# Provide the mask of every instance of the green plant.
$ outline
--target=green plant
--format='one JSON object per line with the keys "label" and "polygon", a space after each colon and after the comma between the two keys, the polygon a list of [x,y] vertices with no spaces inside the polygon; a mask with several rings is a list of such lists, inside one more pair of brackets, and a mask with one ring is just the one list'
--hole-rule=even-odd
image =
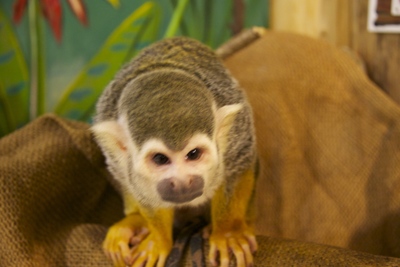
{"label": "green plant", "polygon": [[99,51],[86,66],[72,83],[65,91],[59,102],[55,108],[55,113],[64,117],[78,120],[89,121],[92,115],[96,101],[104,88],[113,77],[115,73],[122,65],[135,55],[142,46],[141,43],[150,43],[156,39],[158,26],[159,10],[153,2],[146,2],[141,7],[136,10],[120,24],[109,37]]}
{"label": "green plant", "polygon": [[29,120],[29,79],[28,68],[19,44],[10,24],[6,18],[4,12],[0,9],[0,40],[2,40],[0,43],[0,137],[26,124]]}
{"label": "green plant", "polygon": [[[65,89],[55,105],[52,111],[61,116],[72,119],[90,122],[97,99],[104,88],[113,77],[115,73],[121,66],[132,58],[139,50],[161,38],[179,35],[189,36],[199,40],[213,48],[217,47],[236,33],[232,26],[237,23],[241,27],[257,24],[261,26],[266,26],[266,0],[155,0],[151,1],[137,0],[142,2],[141,6],[135,10],[116,27],[103,44],[98,51]],[[22,16],[24,5],[29,1],[30,48],[31,54],[29,71],[20,46],[13,30],[4,13],[0,7],[0,85],[0,137],[5,135],[24,125],[36,117],[46,112],[44,55],[43,30],[39,18],[40,9],[38,0],[18,0],[21,5],[18,16]],[[47,17],[53,33],[57,40],[61,42],[61,30],[58,17],[52,21]],[[246,7],[239,16],[233,11],[238,5]],[[76,14],[78,18],[84,25],[86,22],[86,14]],[[116,0],[107,0],[115,7],[123,4]],[[57,2],[61,0],[47,0],[39,3]],[[82,0],[79,3],[83,6]]]}

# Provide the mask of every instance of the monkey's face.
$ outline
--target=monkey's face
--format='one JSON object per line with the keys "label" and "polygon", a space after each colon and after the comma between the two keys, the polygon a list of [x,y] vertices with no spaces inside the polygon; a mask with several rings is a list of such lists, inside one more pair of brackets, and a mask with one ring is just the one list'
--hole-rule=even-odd
{"label": "monkey's face", "polygon": [[235,117],[242,107],[241,103],[221,107],[214,112],[215,120],[214,133],[210,135],[199,132],[192,134],[187,138],[182,138],[183,142],[173,149],[166,143],[161,138],[151,137],[146,140],[140,145],[135,142],[129,129],[125,116],[121,116],[117,121],[106,121],[95,124],[92,129],[96,139],[106,157],[108,166],[121,188],[127,193],[135,197],[137,201],[143,205],[158,207],[189,206],[195,206],[203,204],[213,197],[214,193],[222,183],[224,178],[224,164],[223,160],[227,145],[228,135]]}
{"label": "monkey's face", "polygon": [[156,139],[151,139],[145,142],[141,149],[132,159],[135,163],[133,168],[135,173],[139,174],[140,178],[132,183],[137,187],[144,191],[147,196],[153,200],[153,204],[158,203],[162,206],[196,206],[205,202],[211,198],[222,181],[221,175],[218,175],[219,167],[219,161],[216,143],[205,134],[196,134],[186,141],[184,148],[178,151],[174,150],[167,147],[162,140]]}

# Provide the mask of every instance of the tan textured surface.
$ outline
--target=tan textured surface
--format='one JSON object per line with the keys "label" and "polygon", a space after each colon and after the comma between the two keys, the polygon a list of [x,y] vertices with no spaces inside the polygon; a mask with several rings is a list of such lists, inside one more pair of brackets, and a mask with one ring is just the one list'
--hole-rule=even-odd
{"label": "tan textured surface", "polygon": [[369,80],[347,54],[323,42],[297,35],[282,33],[267,33],[260,39],[227,59],[226,64],[233,74],[247,90],[255,115],[259,149],[263,168],[258,190],[258,199],[260,218],[258,225],[259,232],[267,235],[311,241],[356,249],[378,254],[400,256],[400,132],[400,108],[375,86]]}
{"label": "tan textured surface", "polygon": [[[397,216],[400,195],[398,190],[399,170],[399,109],[370,83],[345,54],[330,47],[310,39],[293,35],[270,33],[228,59],[227,64],[247,90],[255,111],[263,175],[259,179],[259,232],[277,237],[286,237],[338,245],[386,255],[397,255],[399,223]],[[54,116],[44,116],[26,127],[0,140],[0,266],[111,266],[101,252],[100,245],[108,226],[122,215],[122,206],[119,198],[107,182],[103,159],[99,150],[92,140],[86,124],[64,120]],[[256,266],[369,266],[400,266],[400,259],[388,258],[304,242],[260,237],[260,249],[256,257]]]}

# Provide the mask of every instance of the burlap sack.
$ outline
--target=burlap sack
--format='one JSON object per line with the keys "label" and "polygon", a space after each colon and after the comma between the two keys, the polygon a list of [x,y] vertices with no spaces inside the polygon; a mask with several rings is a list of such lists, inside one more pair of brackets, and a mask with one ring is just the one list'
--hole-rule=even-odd
{"label": "burlap sack", "polygon": [[[396,215],[399,203],[398,185],[399,177],[399,108],[367,79],[365,75],[346,54],[324,43],[296,35],[277,33],[268,34],[226,59],[227,66],[246,89],[254,109],[261,164],[261,175],[258,182],[258,233],[273,237],[259,236],[260,248],[255,257],[255,266],[400,266],[400,259],[373,255],[345,249],[350,248],[383,255],[399,256],[397,238],[399,221]],[[48,114],[20,130],[0,139],[0,266],[112,266],[100,249],[108,226],[122,217],[122,205],[119,197],[107,181],[108,176],[101,153],[91,136],[87,124],[65,120]],[[338,248],[302,241],[311,241],[344,247]],[[288,241],[280,237],[293,238],[299,241]]]}
{"label": "burlap sack", "polygon": [[400,256],[400,109],[392,100],[373,84],[349,54],[324,42],[293,34],[267,32],[264,36],[228,58],[225,63],[247,92],[254,110],[260,157],[263,169],[258,189],[258,203],[260,218],[257,225],[260,234],[316,242],[354,249],[382,255]]}

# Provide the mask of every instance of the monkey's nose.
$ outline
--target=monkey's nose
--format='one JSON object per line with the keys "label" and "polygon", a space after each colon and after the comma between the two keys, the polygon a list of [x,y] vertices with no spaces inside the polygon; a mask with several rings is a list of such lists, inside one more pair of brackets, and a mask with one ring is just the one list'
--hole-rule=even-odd
{"label": "monkey's nose", "polygon": [[188,202],[202,195],[204,185],[204,181],[202,177],[194,175],[195,176],[190,176],[188,180],[184,181],[175,178],[175,177],[164,179],[157,184],[157,190],[163,200],[166,201],[176,203],[181,203]]}

